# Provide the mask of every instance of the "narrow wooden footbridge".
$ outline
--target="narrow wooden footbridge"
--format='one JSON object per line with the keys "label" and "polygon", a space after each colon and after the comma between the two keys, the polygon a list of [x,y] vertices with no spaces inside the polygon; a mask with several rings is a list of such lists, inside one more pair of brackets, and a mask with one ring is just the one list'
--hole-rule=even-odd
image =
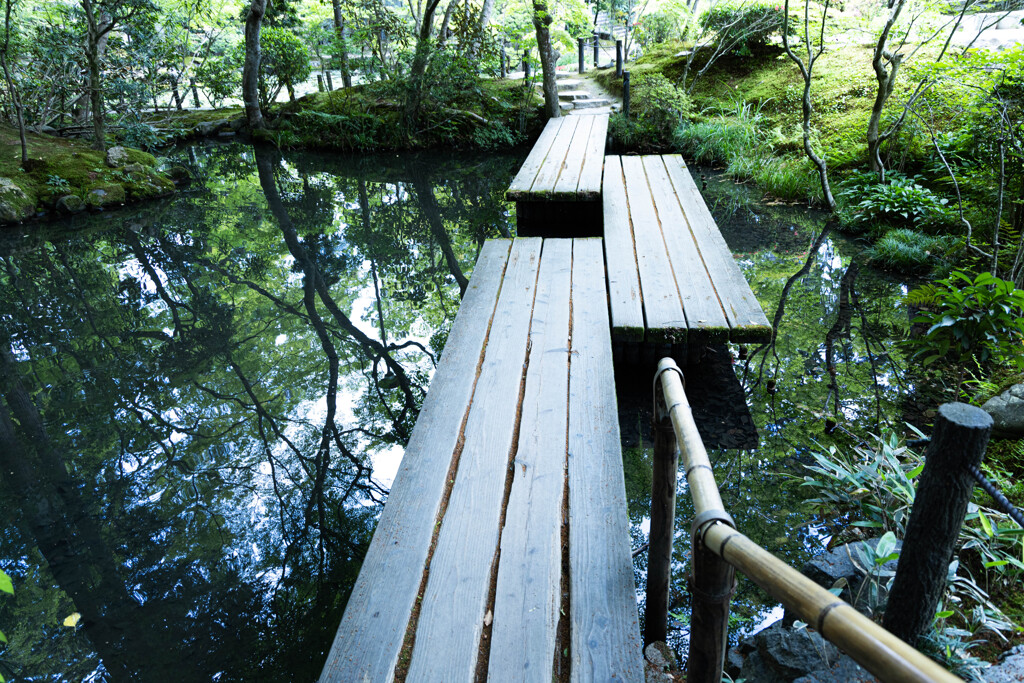
{"label": "narrow wooden footbridge", "polygon": [[519,207],[519,238],[487,241],[480,255],[321,676],[321,681],[643,681],[645,677],[631,554],[614,377],[614,347],[652,348],[677,355],[715,342],[768,340],[772,330],[723,240],[680,156],[605,157],[607,114],[551,120],[508,191]]}

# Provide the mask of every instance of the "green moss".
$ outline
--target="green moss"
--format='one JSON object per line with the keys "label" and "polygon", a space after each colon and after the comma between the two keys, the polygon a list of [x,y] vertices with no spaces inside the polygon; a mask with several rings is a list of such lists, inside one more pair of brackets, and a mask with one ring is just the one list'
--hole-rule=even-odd
{"label": "green moss", "polygon": [[[140,201],[168,195],[175,190],[172,181],[154,168],[156,161],[153,155],[126,147],[131,164],[123,169],[112,169],[106,165],[104,153],[93,150],[85,142],[45,135],[29,134],[29,162],[25,170],[20,167],[20,152],[17,130],[0,125],[0,148],[9,150],[0,160],[0,177],[10,178],[23,194],[17,200],[23,218],[30,216],[40,210],[52,209],[60,197],[70,194],[80,197],[93,205],[121,204],[127,201]],[[89,192],[102,189],[106,196],[89,198]]]}

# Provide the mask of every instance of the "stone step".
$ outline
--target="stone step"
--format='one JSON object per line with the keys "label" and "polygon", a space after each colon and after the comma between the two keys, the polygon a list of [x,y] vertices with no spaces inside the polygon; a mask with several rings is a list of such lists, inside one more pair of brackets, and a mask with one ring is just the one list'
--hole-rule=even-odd
{"label": "stone step", "polygon": [[589,99],[575,100],[573,103],[576,108],[592,108],[609,106],[612,102],[608,99],[602,98],[587,98]]}
{"label": "stone step", "polygon": [[559,98],[574,101],[589,99],[591,95],[590,91],[580,90],[567,90],[558,92]]}
{"label": "stone step", "polygon": [[557,79],[556,83],[558,90],[573,90],[579,87],[582,83],[582,81],[578,79],[570,79],[567,78],[563,79]]}

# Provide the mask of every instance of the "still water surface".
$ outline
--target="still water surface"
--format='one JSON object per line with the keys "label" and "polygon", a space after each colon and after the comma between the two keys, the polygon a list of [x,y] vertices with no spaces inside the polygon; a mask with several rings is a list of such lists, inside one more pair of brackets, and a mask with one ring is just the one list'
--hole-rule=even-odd
{"label": "still water surface", "polygon": [[[361,158],[277,153],[234,144],[192,146],[174,155],[193,169],[199,180],[170,201],[0,235],[0,567],[14,578],[15,596],[0,596],[0,628],[11,642],[0,652],[0,673],[9,680],[182,681],[315,680],[483,240],[513,234],[515,219],[503,195],[523,156],[391,155]],[[707,390],[703,423],[711,449],[726,503],[745,532],[797,564],[820,548],[830,529],[799,508],[799,493],[781,486],[784,474],[797,474],[813,441],[849,443],[884,423],[899,423],[902,361],[890,343],[906,327],[901,284],[857,264],[858,245],[828,236],[814,243],[824,219],[802,207],[764,206],[744,188],[709,176],[706,195],[770,320],[784,299],[777,344],[727,368],[739,349],[722,350],[721,362],[739,395],[756,433],[723,416],[728,388]],[[648,386],[623,388],[621,402],[642,404],[624,417],[623,430],[635,548],[643,545],[649,481]],[[763,621],[773,606],[745,584],[737,596],[737,632]],[[676,645],[685,641],[687,547],[680,542],[672,609],[679,614]],[[681,495],[679,530],[688,528],[686,497]],[[644,555],[636,559],[640,596],[644,589]],[[841,426],[827,435],[826,416]]]}

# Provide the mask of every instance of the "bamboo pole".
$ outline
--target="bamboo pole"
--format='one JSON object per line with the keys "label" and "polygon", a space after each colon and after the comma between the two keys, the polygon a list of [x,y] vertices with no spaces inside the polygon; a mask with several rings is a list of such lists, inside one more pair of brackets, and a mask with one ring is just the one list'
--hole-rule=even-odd
{"label": "bamboo pole", "polygon": [[[933,681],[948,682],[960,680],[933,661],[862,615],[853,608],[734,529],[722,503],[707,454],[694,422],[677,367],[671,357],[660,360],[658,373],[680,450],[680,457],[690,488],[695,510],[694,540],[743,573],[881,680],[894,683]],[[694,637],[691,633],[691,652]]]}
{"label": "bamboo pole", "polygon": [[669,413],[660,391],[660,383],[655,379],[655,401],[653,421],[654,443],[651,501],[651,521],[648,550],[648,566],[645,615],[644,646],[656,641],[666,641],[669,593],[673,547],[677,480],[678,454]]}

